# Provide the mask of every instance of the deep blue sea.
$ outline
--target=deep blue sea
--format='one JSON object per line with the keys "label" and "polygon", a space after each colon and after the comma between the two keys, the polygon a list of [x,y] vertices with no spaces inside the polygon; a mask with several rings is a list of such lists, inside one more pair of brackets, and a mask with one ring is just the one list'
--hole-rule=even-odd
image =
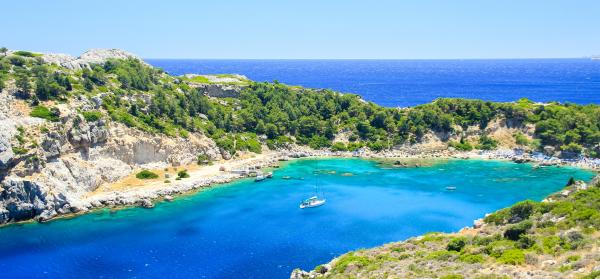
{"label": "deep blue sea", "polygon": [[[64,219],[42,224],[31,223],[0,228],[0,278],[287,278],[294,267],[310,269],[350,250],[375,246],[432,231],[456,231],[488,213],[524,199],[540,200],[545,196],[562,188],[570,177],[589,180],[594,173],[567,167],[551,167],[534,169],[531,165],[497,161],[453,160],[419,168],[385,169],[370,161],[355,159],[336,159],[310,160],[290,161],[274,172],[274,178],[258,183],[248,180],[239,181],[159,204],[154,209],[132,208],[117,211],[103,210],[70,219]],[[303,210],[298,207],[300,200],[311,196],[317,179],[328,202],[321,207]],[[457,186],[456,192],[445,191],[446,186]],[[295,178],[287,181],[283,176]]]}
{"label": "deep blue sea", "polygon": [[365,99],[384,106],[395,107],[412,106],[429,102],[440,97],[449,97],[472,98],[493,101],[514,101],[522,97],[541,102],[557,101],[583,104],[600,103],[600,62],[587,59],[526,59],[504,60],[165,60],[148,59],[149,63],[175,75],[181,75],[186,73],[207,74],[230,73],[243,74],[255,81],[270,81],[277,80],[283,83],[314,88],[327,88],[339,91],[359,94]]}

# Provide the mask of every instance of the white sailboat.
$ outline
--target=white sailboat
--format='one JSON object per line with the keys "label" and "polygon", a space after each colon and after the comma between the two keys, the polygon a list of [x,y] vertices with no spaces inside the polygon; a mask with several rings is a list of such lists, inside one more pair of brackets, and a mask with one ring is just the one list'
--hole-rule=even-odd
{"label": "white sailboat", "polygon": [[324,199],[320,199],[316,196],[314,196],[310,198],[305,200],[300,204],[300,208],[302,209],[316,207],[323,205],[327,201]]}
{"label": "white sailboat", "polygon": [[318,197],[319,188],[318,185],[318,174],[317,172],[317,176],[315,179],[315,196],[309,197],[311,198],[306,199],[301,202],[299,207],[302,209],[308,208],[312,208],[320,206],[324,204],[325,204],[326,200],[323,196],[324,196],[322,190],[321,193],[321,198]]}

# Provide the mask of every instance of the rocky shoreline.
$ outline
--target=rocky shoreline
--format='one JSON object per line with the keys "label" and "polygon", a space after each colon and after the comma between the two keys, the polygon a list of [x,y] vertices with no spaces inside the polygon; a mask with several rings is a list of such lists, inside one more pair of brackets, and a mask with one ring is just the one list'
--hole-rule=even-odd
{"label": "rocky shoreline", "polygon": [[[40,215],[37,221],[44,222],[57,218],[74,214],[83,214],[89,211],[102,208],[119,208],[135,206],[150,208],[154,206],[154,202],[163,200],[170,201],[177,196],[182,195],[251,176],[255,170],[278,166],[279,162],[301,158],[345,158],[380,159],[392,160],[397,167],[407,167],[401,160],[410,159],[441,160],[454,159],[508,160],[518,163],[532,163],[538,166],[561,165],[583,168],[598,171],[598,165],[584,163],[589,161],[574,162],[562,160],[557,158],[547,159],[539,157],[532,157],[526,154],[517,154],[508,150],[498,150],[491,152],[462,152],[445,150],[416,153],[411,153],[404,150],[396,150],[381,152],[364,151],[360,152],[333,152],[326,150],[317,150],[295,145],[292,149],[280,151],[269,151],[257,158],[243,159],[233,159],[216,164],[221,168],[226,169],[216,174],[194,177],[194,172],[191,172],[192,178],[166,185],[162,184],[158,187],[143,187],[121,191],[107,191],[93,194],[83,198],[78,202],[72,203],[67,212],[58,212],[52,215]],[[244,169],[251,171],[239,172],[232,172],[236,169]]]}

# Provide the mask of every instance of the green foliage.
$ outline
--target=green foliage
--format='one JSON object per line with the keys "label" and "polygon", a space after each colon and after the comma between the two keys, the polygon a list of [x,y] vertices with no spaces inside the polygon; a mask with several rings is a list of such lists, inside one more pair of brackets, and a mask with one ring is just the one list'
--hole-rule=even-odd
{"label": "green foliage", "polygon": [[490,137],[486,135],[482,135],[479,139],[479,143],[478,148],[484,150],[492,150],[498,147],[498,142]]}
{"label": "green foliage", "polygon": [[468,142],[461,138],[460,142],[451,141],[450,140],[449,145],[457,150],[464,151],[469,151],[473,150],[473,146]]}
{"label": "green foliage", "polygon": [[339,273],[343,273],[350,264],[355,265],[359,267],[364,267],[370,264],[370,262],[369,258],[362,256],[357,256],[353,253],[349,253],[337,259],[333,267],[333,271]]}
{"label": "green foliage", "polygon": [[453,251],[460,252],[465,247],[466,243],[466,239],[463,237],[458,237],[450,240],[448,244],[446,249],[449,251]]}
{"label": "green foliage", "polygon": [[582,153],[584,147],[579,144],[572,142],[561,146],[561,150],[571,152],[578,154]]}
{"label": "green foliage", "polygon": [[23,155],[27,153],[28,151],[28,150],[22,147],[13,147],[12,150],[14,154],[19,155]]}
{"label": "green foliage", "polygon": [[198,155],[197,159],[197,163],[198,165],[202,165],[209,164],[210,162],[210,158],[207,154],[203,153],[202,153]]}
{"label": "green foliage", "polygon": [[101,119],[102,118],[102,114],[100,111],[94,110],[89,110],[91,111],[86,111],[82,112],[82,114],[86,121],[91,122],[93,122]]}
{"label": "green foliage", "polygon": [[504,237],[510,240],[517,241],[524,234],[533,226],[533,222],[529,220],[525,220],[515,225],[513,225],[506,229],[504,233]]}
{"label": "green foliage", "polygon": [[460,255],[459,260],[463,262],[472,264],[477,263],[483,263],[485,260],[483,256],[484,255],[476,254],[462,254],[464,255]]}
{"label": "green foliage", "polygon": [[141,179],[155,179],[159,177],[158,174],[155,173],[151,171],[147,170],[142,170],[136,174],[136,178]]}
{"label": "green foliage", "polygon": [[519,249],[511,249],[503,252],[501,256],[497,259],[498,262],[504,264],[517,265],[521,265],[525,263],[525,255],[523,251]]}
{"label": "green foliage", "polygon": [[271,149],[275,149],[288,147],[291,144],[295,142],[289,137],[285,136],[278,136],[277,138],[273,139],[268,139],[267,142],[267,146]]}
{"label": "green foliage", "polygon": [[522,132],[517,132],[514,136],[516,143],[519,145],[525,146],[530,145],[531,142],[530,141]]}
{"label": "green foliage", "polygon": [[189,178],[190,176],[187,171],[188,170],[182,170],[177,173],[177,178],[181,179],[184,178]]}
{"label": "green foliage", "polygon": [[7,57],[7,59],[9,62],[11,64],[15,66],[21,67],[25,65],[27,61],[22,57],[20,56],[10,55],[12,56]]}
{"label": "green foliage", "polygon": [[39,54],[34,53],[27,51],[17,51],[13,52],[13,55],[16,55],[24,57],[36,57],[41,55]]}
{"label": "green foliage", "polygon": [[[107,73],[116,74],[122,88],[127,89],[134,89],[148,91],[158,80],[158,75],[159,71],[144,65],[140,60],[132,58],[120,60],[114,59],[110,59],[104,64],[104,69]],[[95,70],[96,73],[99,70]]]}
{"label": "green foliage", "polygon": [[60,113],[57,108],[48,108],[44,106],[40,105],[34,107],[30,113],[30,116],[35,117],[46,119],[46,120],[54,122],[58,121]]}
{"label": "green foliage", "polygon": [[338,151],[346,151],[348,150],[346,146],[343,142],[336,142],[331,146],[331,150],[335,152]]}

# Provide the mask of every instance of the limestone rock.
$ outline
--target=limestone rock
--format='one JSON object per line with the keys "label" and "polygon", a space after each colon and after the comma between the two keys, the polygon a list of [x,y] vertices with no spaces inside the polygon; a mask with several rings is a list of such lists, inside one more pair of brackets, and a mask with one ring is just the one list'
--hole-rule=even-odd
{"label": "limestone rock", "polygon": [[92,49],[87,51],[80,56],[76,58],[67,54],[46,54],[42,55],[43,61],[50,64],[54,64],[73,70],[79,70],[85,68],[90,68],[91,65],[103,63],[112,58],[119,59],[133,58],[141,60],[136,56],[123,50],[115,49]]}

